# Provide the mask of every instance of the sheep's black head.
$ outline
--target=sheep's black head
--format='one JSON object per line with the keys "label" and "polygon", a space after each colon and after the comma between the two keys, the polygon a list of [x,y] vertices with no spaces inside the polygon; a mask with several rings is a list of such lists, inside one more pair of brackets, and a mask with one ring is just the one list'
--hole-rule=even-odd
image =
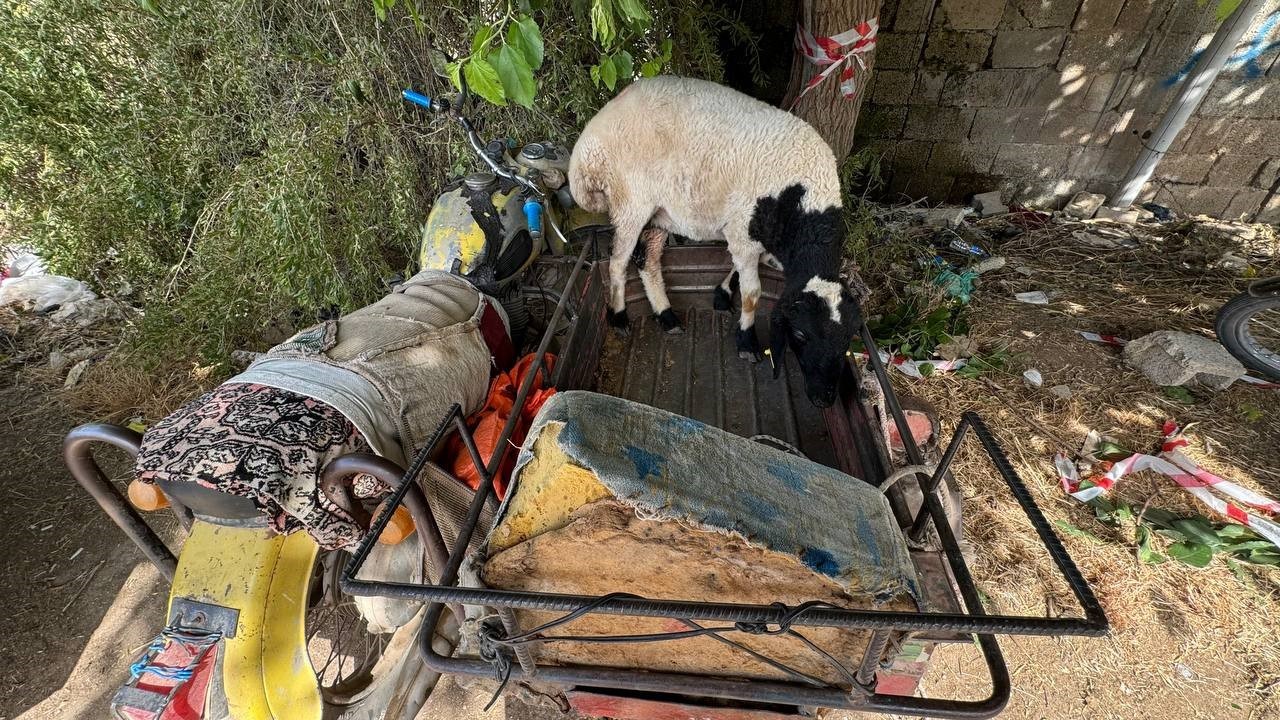
{"label": "sheep's black head", "polygon": [[852,295],[837,281],[813,277],[805,286],[786,290],[775,306],[770,318],[771,354],[774,365],[774,378],[779,376],[788,346],[796,354],[804,380],[807,396],[814,405],[826,408],[834,403],[841,373],[851,342],[862,322],[858,306]]}

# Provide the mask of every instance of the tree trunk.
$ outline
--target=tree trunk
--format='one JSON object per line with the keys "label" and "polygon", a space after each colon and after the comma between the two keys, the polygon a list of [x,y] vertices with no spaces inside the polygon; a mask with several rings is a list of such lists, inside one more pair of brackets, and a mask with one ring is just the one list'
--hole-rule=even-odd
{"label": "tree trunk", "polygon": [[[845,98],[840,89],[839,69],[797,100],[809,80],[827,67],[811,63],[799,50],[794,53],[789,88],[783,105],[815,127],[832,148],[838,160],[842,160],[852,151],[855,128],[861,104],[868,88],[876,50],[873,45],[869,51],[861,54],[866,66],[865,70],[852,59],[855,74],[856,92],[853,98]],[[799,4],[799,24],[815,37],[828,37],[850,30],[863,21],[877,18],[882,0],[802,0]]]}

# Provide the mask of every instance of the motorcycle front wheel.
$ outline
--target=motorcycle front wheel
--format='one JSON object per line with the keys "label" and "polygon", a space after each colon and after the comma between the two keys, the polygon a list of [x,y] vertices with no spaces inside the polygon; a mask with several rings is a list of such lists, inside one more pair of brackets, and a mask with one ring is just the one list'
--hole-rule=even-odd
{"label": "motorcycle front wheel", "polygon": [[1234,298],[1220,309],[1215,324],[1217,337],[1224,347],[1246,367],[1263,374],[1271,379],[1280,381],[1280,294],[1255,295],[1246,293]]}

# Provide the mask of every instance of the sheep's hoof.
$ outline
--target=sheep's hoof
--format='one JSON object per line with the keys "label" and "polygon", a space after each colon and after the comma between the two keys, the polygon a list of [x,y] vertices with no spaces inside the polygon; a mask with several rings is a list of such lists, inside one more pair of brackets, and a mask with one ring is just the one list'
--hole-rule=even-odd
{"label": "sheep's hoof", "polygon": [[716,287],[714,291],[713,306],[716,311],[726,312],[731,310],[732,304],[732,297],[729,291],[721,287]]}
{"label": "sheep's hoof", "polygon": [[674,335],[683,334],[684,330],[678,317],[669,307],[656,316],[658,324],[664,332],[670,335]]}
{"label": "sheep's hoof", "polygon": [[746,329],[740,329],[737,331],[736,342],[739,358],[755,363],[759,363],[763,359],[763,355],[754,327]]}
{"label": "sheep's hoof", "polygon": [[609,325],[620,335],[625,336],[629,334],[629,322],[627,314],[625,310],[619,311],[608,310],[607,315],[607,320]]}

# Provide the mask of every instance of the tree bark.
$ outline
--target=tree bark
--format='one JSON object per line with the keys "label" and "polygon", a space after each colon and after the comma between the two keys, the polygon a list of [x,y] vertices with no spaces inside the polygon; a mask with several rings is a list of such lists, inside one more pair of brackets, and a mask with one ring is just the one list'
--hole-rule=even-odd
{"label": "tree bark", "polygon": [[[799,97],[807,82],[827,67],[814,64],[798,51],[794,53],[789,87],[783,106],[815,127],[832,148],[838,161],[848,156],[852,149],[856,124],[862,102],[868,88],[875,55],[874,45],[868,52],[861,54],[866,66],[865,70],[854,61],[856,92],[853,98],[845,98],[840,89],[839,69],[803,96]],[[799,24],[816,37],[828,37],[849,30],[863,21],[877,18],[882,0],[802,0],[799,4]]]}

